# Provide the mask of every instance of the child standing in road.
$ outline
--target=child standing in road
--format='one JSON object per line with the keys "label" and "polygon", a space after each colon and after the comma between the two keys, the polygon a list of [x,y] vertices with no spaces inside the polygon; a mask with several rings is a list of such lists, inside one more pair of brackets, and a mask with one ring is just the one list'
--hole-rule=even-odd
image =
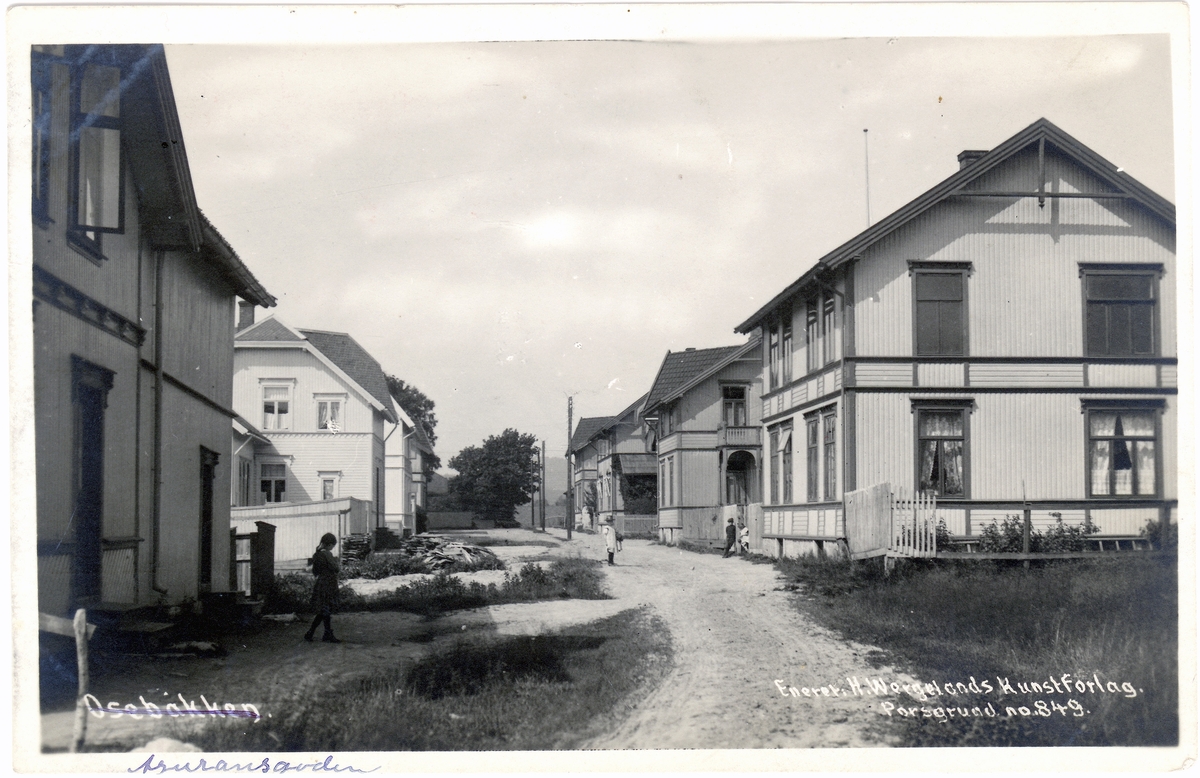
{"label": "child standing in road", "polygon": [[316,578],[312,595],[312,603],[317,613],[308,631],[304,637],[306,641],[312,642],[318,624],[323,622],[324,628],[322,642],[341,643],[339,639],[334,636],[331,625],[331,614],[336,605],[338,594],[338,580],[339,564],[330,552],[337,542],[337,538],[331,533],[326,533],[321,539],[320,543],[311,559],[312,571]]}
{"label": "child standing in road", "polygon": [[613,524],[613,518],[606,519],[602,527],[602,533],[604,538],[608,559],[609,566],[615,565],[614,556],[618,548],[615,528]]}

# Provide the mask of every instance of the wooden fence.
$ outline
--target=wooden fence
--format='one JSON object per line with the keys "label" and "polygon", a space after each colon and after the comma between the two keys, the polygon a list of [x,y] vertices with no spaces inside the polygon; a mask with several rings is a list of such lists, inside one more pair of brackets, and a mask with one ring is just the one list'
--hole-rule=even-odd
{"label": "wooden fence", "polygon": [[848,550],[852,559],[864,559],[878,556],[931,558],[936,556],[936,498],[932,495],[916,495],[908,498],[903,490],[892,491],[890,484],[885,483],[846,493],[844,497],[845,522]]}

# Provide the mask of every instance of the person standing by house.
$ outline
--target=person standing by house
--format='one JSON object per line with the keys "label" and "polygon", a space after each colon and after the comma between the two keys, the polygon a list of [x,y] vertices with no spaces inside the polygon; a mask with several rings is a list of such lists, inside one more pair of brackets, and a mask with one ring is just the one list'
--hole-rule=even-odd
{"label": "person standing by house", "polygon": [[312,603],[317,613],[309,629],[303,638],[312,643],[318,624],[324,624],[323,642],[338,643],[342,642],[332,634],[331,615],[337,601],[339,564],[330,551],[337,543],[337,538],[331,533],[327,533],[322,536],[320,543],[310,561],[315,579],[312,595]]}
{"label": "person standing by house", "polygon": [[616,533],[612,517],[606,519],[601,531],[603,535],[608,557],[608,563],[610,566],[615,565],[614,556],[617,549],[617,544]]}
{"label": "person standing by house", "polygon": [[723,558],[726,558],[733,554],[737,541],[737,529],[734,523],[734,518],[729,518],[725,529],[726,539],[725,548]]}
{"label": "person standing by house", "polygon": [[739,523],[738,541],[739,551],[741,553],[748,553],[750,549],[749,537],[750,533],[749,528],[743,523]]}

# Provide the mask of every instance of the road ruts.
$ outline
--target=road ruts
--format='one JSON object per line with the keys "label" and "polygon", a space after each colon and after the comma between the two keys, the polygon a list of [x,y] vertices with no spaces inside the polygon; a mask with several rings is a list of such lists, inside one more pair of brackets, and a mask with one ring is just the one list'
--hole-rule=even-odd
{"label": "road ruts", "polygon": [[837,686],[847,691],[847,676],[905,679],[889,668],[872,668],[866,658],[873,648],[851,643],[816,625],[793,607],[788,592],[775,591],[781,581],[772,566],[708,554],[699,554],[627,539],[615,568],[608,568],[608,588],[614,596],[634,604],[649,604],[670,628],[675,654],[674,667],[660,685],[607,734],[585,744],[584,748],[605,749],[872,747],[892,745],[872,696],[783,697],[775,680],[787,687]]}

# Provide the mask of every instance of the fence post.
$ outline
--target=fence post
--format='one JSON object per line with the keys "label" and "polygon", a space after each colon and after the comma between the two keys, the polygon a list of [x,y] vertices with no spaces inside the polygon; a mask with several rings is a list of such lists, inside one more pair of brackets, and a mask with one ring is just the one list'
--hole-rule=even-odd
{"label": "fence post", "polygon": [[[1030,550],[1031,520],[1031,509],[1029,505],[1025,505],[1023,513],[1024,514],[1023,531],[1023,553],[1028,554]],[[1030,564],[1027,558],[1023,564],[1024,569],[1029,569]]]}
{"label": "fence post", "polygon": [[88,640],[86,610],[78,609],[75,614],[73,621],[73,628],[76,645],[78,680],[77,698],[72,739],[70,749],[72,753],[78,752],[83,747],[86,735],[88,708],[86,697],[88,693],[89,680],[88,653]]}

